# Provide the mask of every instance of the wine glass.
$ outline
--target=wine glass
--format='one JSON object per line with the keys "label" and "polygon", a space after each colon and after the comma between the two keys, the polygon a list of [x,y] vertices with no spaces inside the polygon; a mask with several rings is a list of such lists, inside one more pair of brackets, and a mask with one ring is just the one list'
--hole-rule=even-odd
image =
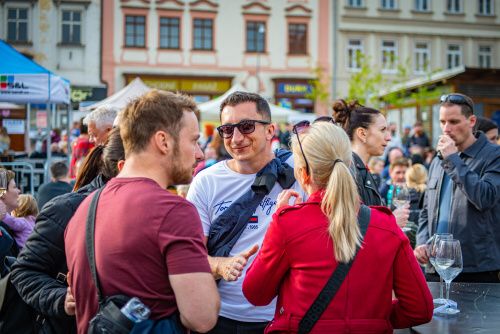
{"label": "wine glass", "polygon": [[407,206],[410,202],[410,194],[409,190],[406,186],[405,184],[401,183],[400,184],[396,184],[394,185],[393,196],[393,203],[397,210],[398,209]]}
{"label": "wine glass", "polygon": [[455,305],[449,303],[449,295],[451,282],[463,269],[463,265],[461,248],[459,240],[451,239],[443,239],[438,243],[435,261],[436,265],[436,269],[446,283],[446,301],[445,305],[436,308],[434,312],[436,314],[442,314],[451,315],[461,312]]}
{"label": "wine glass", "polygon": [[[442,240],[449,240],[453,239],[453,235],[448,233],[437,233],[432,236],[428,245],[428,252],[429,260],[434,268],[436,268],[436,264],[435,262],[437,251],[438,244]],[[434,304],[445,304],[447,300],[443,298],[443,279],[440,275],[440,297],[433,300]]]}
{"label": "wine glass", "polygon": [[[397,183],[399,184],[394,184],[393,189],[393,193],[392,202],[396,209],[396,210],[401,208],[408,207],[409,207],[410,199],[410,194],[409,190],[404,183]],[[402,227],[402,229],[405,233],[411,230],[410,228]]]}
{"label": "wine glass", "polygon": [[0,168],[0,197],[1,197],[6,193],[8,185],[7,176],[7,170],[3,168]]}

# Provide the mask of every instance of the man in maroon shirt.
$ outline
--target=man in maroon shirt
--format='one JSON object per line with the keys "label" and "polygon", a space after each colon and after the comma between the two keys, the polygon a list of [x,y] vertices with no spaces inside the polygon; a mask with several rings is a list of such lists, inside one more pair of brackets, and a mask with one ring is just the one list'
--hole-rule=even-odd
{"label": "man in maroon shirt", "polygon": [[[181,321],[185,327],[198,332],[206,332],[215,325],[220,305],[220,300],[208,263],[200,219],[194,206],[179,196],[169,193],[166,189],[169,185],[190,183],[196,162],[204,157],[198,145],[199,131],[195,103],[187,97],[166,92],[152,91],[128,105],[124,111],[120,123],[120,130],[127,158],[119,175],[107,183],[98,202],[95,225],[95,249],[97,273],[105,296],[120,294],[137,297],[151,309],[151,320],[163,319],[179,311]],[[91,274],[85,247],[85,226],[92,194],[80,206],[65,231],[65,243],[71,288],[76,302],[76,314],[79,333],[86,333],[90,319],[95,316],[98,308],[96,289]]]}

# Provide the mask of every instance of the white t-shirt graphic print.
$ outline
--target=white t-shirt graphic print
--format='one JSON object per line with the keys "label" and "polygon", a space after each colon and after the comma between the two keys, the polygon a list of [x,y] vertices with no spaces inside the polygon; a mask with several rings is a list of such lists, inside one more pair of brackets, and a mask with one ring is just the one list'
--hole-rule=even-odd
{"label": "white t-shirt graphic print", "polygon": [[[256,174],[242,174],[235,172],[229,168],[226,161],[222,161],[202,171],[194,178],[186,198],[197,207],[203,227],[204,233],[208,237],[211,223],[235,201],[248,191],[255,179]],[[221,316],[240,321],[251,322],[259,322],[268,321],[273,318],[275,309],[275,301],[265,307],[256,307],[250,304],[242,294],[242,285],[247,269],[256,256],[252,256],[249,260],[241,277],[236,282],[229,282],[221,280],[218,287],[221,298]],[[283,190],[277,182],[271,191],[261,202],[250,219],[245,229],[231,251],[229,256],[235,256],[245,251],[255,244],[261,245],[268,227],[276,210],[276,199],[279,193]],[[297,182],[291,187],[303,195],[305,195]],[[293,166],[293,158],[291,157],[286,161],[289,165]]]}

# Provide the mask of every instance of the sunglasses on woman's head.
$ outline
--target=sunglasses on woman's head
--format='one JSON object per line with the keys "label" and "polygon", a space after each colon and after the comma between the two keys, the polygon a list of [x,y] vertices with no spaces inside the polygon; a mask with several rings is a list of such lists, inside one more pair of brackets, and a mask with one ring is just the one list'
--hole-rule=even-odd
{"label": "sunglasses on woman's head", "polygon": [[[299,135],[302,131],[310,126],[311,122],[307,120],[306,120],[299,122],[294,125],[292,131],[297,137],[300,149],[306,165],[306,169],[309,175],[309,165],[306,157],[303,150]],[[334,124],[336,124],[336,123],[332,117],[328,116],[321,116],[323,117],[319,117],[313,121],[313,124],[319,122],[330,122]]]}
{"label": "sunglasses on woman's head", "polygon": [[[293,133],[297,134],[300,133],[311,125],[311,122],[307,120],[305,120],[295,124],[293,128]],[[330,122],[334,124],[337,124],[331,116],[323,116],[316,118],[312,123],[313,124],[319,122]]]}
{"label": "sunglasses on woman's head", "polygon": [[218,132],[222,138],[228,139],[232,137],[234,133],[234,128],[237,128],[241,134],[252,134],[255,130],[255,124],[257,123],[267,125],[271,123],[267,121],[255,120],[243,120],[238,123],[234,124],[225,124],[216,128]]}

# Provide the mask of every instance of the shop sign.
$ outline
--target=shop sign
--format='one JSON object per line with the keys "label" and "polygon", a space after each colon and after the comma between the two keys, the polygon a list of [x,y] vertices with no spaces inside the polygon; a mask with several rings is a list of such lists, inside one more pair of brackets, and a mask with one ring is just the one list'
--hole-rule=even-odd
{"label": "shop sign", "polygon": [[227,91],[230,87],[230,82],[228,81],[201,80],[194,79],[182,79],[181,82],[181,91],[192,92],[202,91],[205,92],[223,92]]}
{"label": "shop sign", "polygon": [[48,128],[47,127],[47,112],[45,111],[37,111],[36,114],[36,127],[40,129]]}
{"label": "shop sign", "polygon": [[218,93],[225,93],[231,86],[231,81],[227,80],[187,78],[178,78],[144,77],[141,76],[141,80],[147,85],[153,88],[169,91],[197,92]]}
{"label": "shop sign", "polygon": [[175,91],[179,90],[180,85],[179,84],[179,80],[173,79],[150,78],[142,78],[141,76],[141,80],[147,85],[153,88],[169,91]]}
{"label": "shop sign", "polygon": [[71,86],[71,102],[76,103],[87,101],[99,101],[105,99],[107,95],[107,88],[99,87],[93,87]]}
{"label": "shop sign", "polygon": [[279,83],[278,86],[278,94],[299,95],[303,95],[310,94],[312,91],[311,85],[304,83]]}
{"label": "shop sign", "polygon": [[2,122],[2,126],[6,128],[8,134],[24,134],[25,132],[25,120],[23,119],[3,119]]}

